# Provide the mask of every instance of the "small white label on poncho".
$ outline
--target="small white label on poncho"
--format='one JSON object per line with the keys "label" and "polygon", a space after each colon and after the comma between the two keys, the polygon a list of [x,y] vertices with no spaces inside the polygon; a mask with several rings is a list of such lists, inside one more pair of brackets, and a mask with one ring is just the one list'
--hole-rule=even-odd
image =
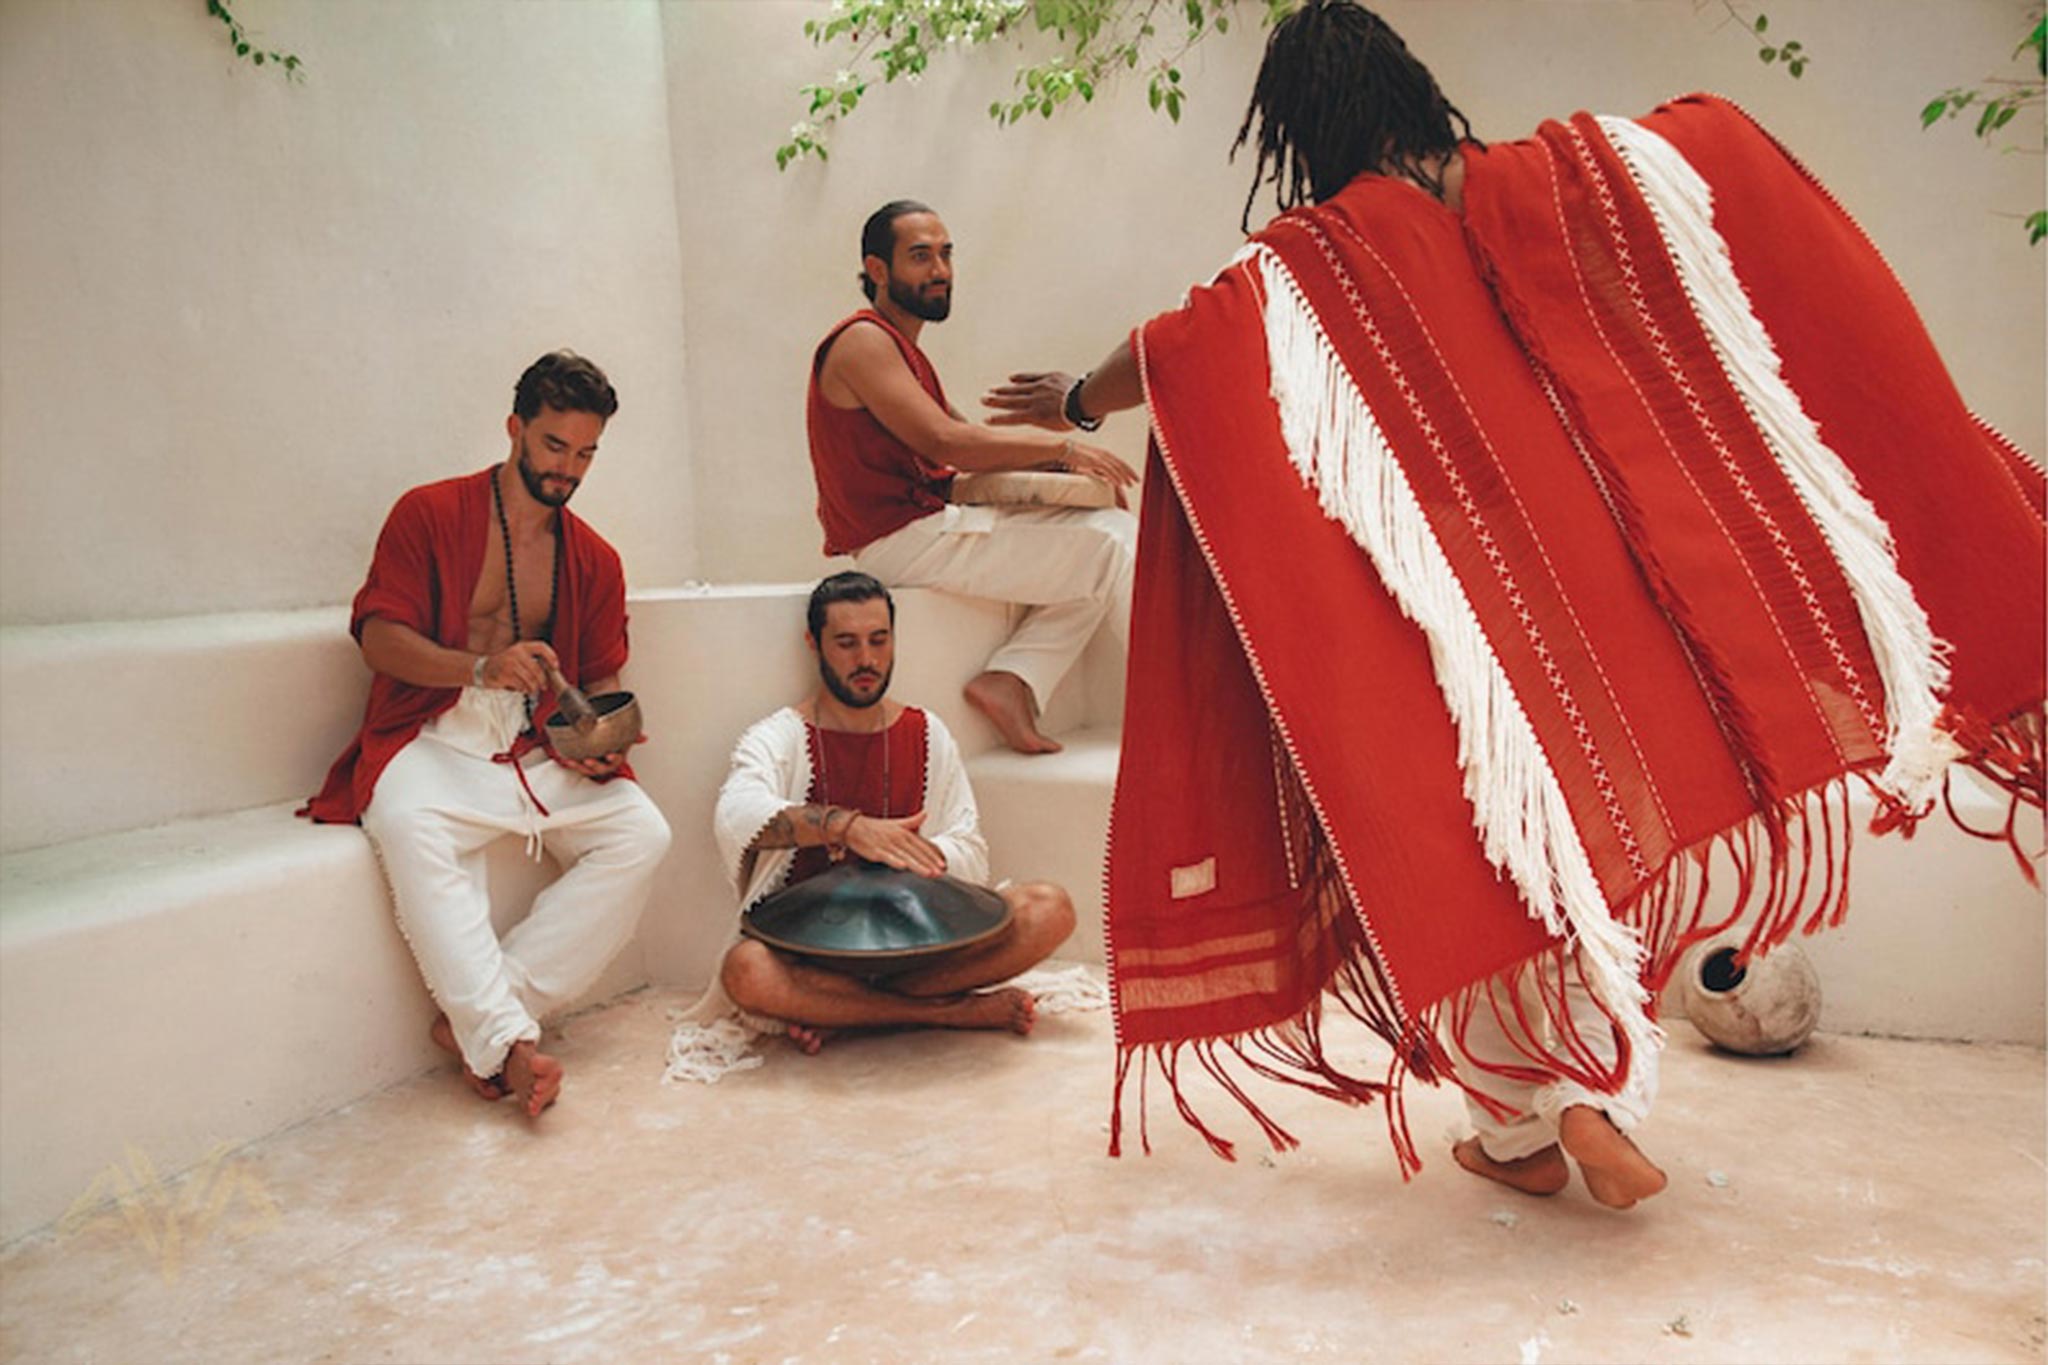
{"label": "small white label on poncho", "polygon": [[1216,885],[1216,873],[1215,858],[1211,856],[1198,863],[1172,868],[1170,875],[1172,899],[1183,899],[1201,895],[1213,890]]}

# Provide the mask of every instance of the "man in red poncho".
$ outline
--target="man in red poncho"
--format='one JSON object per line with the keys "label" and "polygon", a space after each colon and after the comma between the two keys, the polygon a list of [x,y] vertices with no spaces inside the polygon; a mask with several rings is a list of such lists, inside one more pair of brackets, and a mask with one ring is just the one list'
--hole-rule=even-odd
{"label": "man in red poncho", "polygon": [[[1563,1188],[1573,1158],[1598,1202],[1625,1209],[1666,1183],[1630,1138],[1655,1092],[1655,998],[1685,946],[1741,920],[1749,953],[1842,919],[1850,777],[1876,793],[1881,830],[1924,817],[1958,761],[2035,808],[2042,804],[2042,472],[1964,407],[1895,278],[1835,201],[1739,109],[1695,96],[1634,121],[1578,115],[1522,142],[1482,145],[1385,22],[1349,0],[1313,0],[1274,29],[1245,124],[1285,211],[1181,308],[1149,321],[1089,375],[1019,374],[986,401],[1047,428],[1145,403],[1151,419],[1125,728],[1107,879],[1120,1067],[1159,1065],[1189,1121],[1229,1153],[1186,1103],[1178,1065],[1191,1055],[1284,1146],[1293,1141],[1238,1085],[1239,1069],[1354,1103],[1384,1097],[1403,1170],[1419,1165],[1398,1104],[1406,1073],[1462,1086],[1477,1133],[1454,1151],[1465,1169],[1536,1195]],[[1321,1040],[1326,992],[1393,1048],[1383,1082],[1339,1071]],[[1736,865],[1735,903],[1707,909],[1705,865],[1719,847]]]}
{"label": "man in red poncho", "polygon": [[[538,1115],[561,1091],[563,1067],[539,1049],[541,1017],[576,1001],[631,938],[671,836],[666,821],[631,776],[623,751],[592,759],[563,758],[548,749],[540,728],[553,706],[549,669],[591,695],[615,690],[627,653],[624,577],[617,551],[565,507],[589,468],[618,398],[602,370],[564,350],[541,357],[522,375],[515,390],[508,459],[480,472],[412,489],[395,504],[379,537],[367,579],[354,600],[351,629],[374,676],[363,726],[302,813],[322,822],[362,822],[386,872],[399,922],[441,1013],[432,1028],[436,1043],[462,1060],[472,1087],[489,1100],[516,1093],[528,1115]],[[508,834],[523,837],[536,858],[543,846],[567,867],[501,944],[494,930],[483,863],[485,846]]]}

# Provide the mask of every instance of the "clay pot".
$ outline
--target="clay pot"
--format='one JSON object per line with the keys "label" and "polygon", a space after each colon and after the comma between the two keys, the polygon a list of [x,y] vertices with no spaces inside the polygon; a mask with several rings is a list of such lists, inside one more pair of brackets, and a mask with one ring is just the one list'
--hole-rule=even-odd
{"label": "clay pot", "polygon": [[1817,974],[1800,945],[1788,942],[1741,966],[1735,965],[1746,931],[1736,930],[1705,941],[1690,950],[1680,967],[1681,997],[1687,1018],[1711,1043],[1735,1053],[1758,1056],[1787,1054],[1808,1040],[1818,1021],[1822,996]]}

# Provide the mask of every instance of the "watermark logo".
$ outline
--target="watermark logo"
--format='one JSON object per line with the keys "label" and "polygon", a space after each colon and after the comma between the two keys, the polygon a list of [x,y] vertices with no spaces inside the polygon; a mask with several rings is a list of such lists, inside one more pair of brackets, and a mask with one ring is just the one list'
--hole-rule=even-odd
{"label": "watermark logo", "polygon": [[144,1251],[154,1259],[166,1284],[177,1282],[189,1251],[218,1234],[238,1241],[271,1230],[280,1219],[279,1208],[256,1173],[229,1156],[230,1144],[221,1142],[181,1179],[164,1180],[147,1154],[131,1143],[126,1149],[127,1165],[109,1164],[56,1224],[60,1236],[71,1236],[88,1227],[110,1222],[126,1226]]}

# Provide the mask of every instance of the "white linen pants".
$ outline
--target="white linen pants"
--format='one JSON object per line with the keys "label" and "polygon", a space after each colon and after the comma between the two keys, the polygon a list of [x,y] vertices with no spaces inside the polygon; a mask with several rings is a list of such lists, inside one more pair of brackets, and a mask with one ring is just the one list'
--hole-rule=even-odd
{"label": "white linen pants", "polygon": [[893,587],[932,587],[960,594],[1022,604],[1028,608],[1007,642],[987,661],[987,669],[1013,673],[1028,685],[1041,712],[1098,627],[1107,622],[1120,644],[1128,645],[1137,520],[1128,510],[1055,507],[996,507],[949,505],[861,548],[855,555],[856,567]]}
{"label": "white linen pants", "polygon": [[[1623,1090],[1614,1096],[1591,1090],[1562,1075],[1542,1084],[1506,1078],[1470,1064],[1459,1067],[1461,1079],[1469,1086],[1521,1114],[1510,1122],[1497,1119],[1468,1095],[1465,1106],[1487,1156],[1502,1163],[1522,1159],[1558,1142],[1558,1122],[1565,1108],[1583,1104],[1602,1111],[1624,1133],[1632,1131],[1648,1116],[1658,1085],[1658,1054],[1633,1052]],[[1529,1068],[1541,1066],[1519,1050],[1484,998],[1473,1011],[1462,1049],[1454,1038],[1445,1037],[1449,1050],[1463,1061]],[[1567,1012],[1585,1049],[1604,1068],[1611,1067],[1618,1055],[1611,1025],[1574,970],[1568,970],[1563,991]],[[1523,973],[1522,1010],[1535,1027],[1546,1029],[1537,987]],[[1494,987],[1502,1009],[1512,1010],[1506,986]],[[1561,1050],[1554,1036],[1545,1038],[1553,1051]]]}
{"label": "white linen pants", "polygon": [[[470,688],[454,708],[428,724],[382,772],[362,821],[386,873],[397,918],[432,997],[447,1015],[467,1067],[481,1077],[499,1074],[513,1042],[539,1040],[540,1018],[577,1000],[631,938],[670,840],[669,825],[642,789],[629,779],[593,782],[536,750],[522,762],[531,798],[510,765],[490,758],[507,750],[526,721],[518,693]],[[492,921],[483,850],[508,833],[553,853],[566,871],[535,898],[530,914],[499,942]]]}

